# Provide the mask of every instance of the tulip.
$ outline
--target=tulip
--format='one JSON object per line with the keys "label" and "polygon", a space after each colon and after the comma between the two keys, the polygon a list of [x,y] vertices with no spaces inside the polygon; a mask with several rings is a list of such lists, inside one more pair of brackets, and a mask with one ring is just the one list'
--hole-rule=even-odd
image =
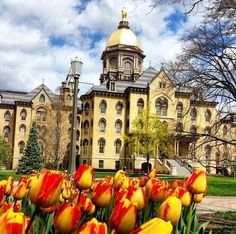
{"label": "tulip", "polygon": [[111,229],[115,229],[117,232],[118,233],[122,234],[129,233],[134,229],[136,223],[137,215],[137,207],[127,199],[125,199],[122,203],[121,201],[116,204],[109,221]]}
{"label": "tulip", "polygon": [[13,205],[13,211],[16,212],[20,212],[22,207],[22,205],[21,201],[16,201]]}
{"label": "tulip", "polygon": [[169,188],[169,184],[168,181],[164,180],[160,183],[167,189]]}
{"label": "tulip", "polygon": [[146,184],[148,180],[148,177],[139,177],[140,187],[144,187]]}
{"label": "tulip", "polygon": [[146,184],[145,188],[148,196],[148,198],[150,198],[150,194],[154,184],[158,184],[161,183],[159,179],[155,178],[150,178]]}
{"label": "tulip", "polygon": [[24,199],[22,198],[26,195],[27,187],[27,183],[26,183],[22,181],[23,182],[19,182],[18,187],[17,185],[16,189],[14,189],[12,193],[13,197],[17,200],[20,199]]}
{"label": "tulip", "polygon": [[127,189],[129,186],[129,179],[126,175],[125,173],[119,173],[119,174],[115,176],[113,181],[113,185],[115,189],[121,189],[119,188]]}
{"label": "tulip", "polygon": [[149,177],[147,178],[156,178],[157,174],[157,170],[155,168],[153,169],[152,170],[148,172],[147,176]]}
{"label": "tulip", "polygon": [[203,200],[204,196],[204,193],[200,193],[202,194],[194,194],[193,199],[195,203],[199,203]]}
{"label": "tulip", "polygon": [[6,195],[10,195],[11,194],[14,187],[14,181],[13,177],[9,176],[11,177],[8,177],[7,181],[6,179],[6,188],[5,193]]}
{"label": "tulip", "polygon": [[196,194],[204,193],[206,192],[207,184],[206,172],[201,169],[197,169],[197,170],[193,172],[189,179],[187,183],[187,188],[191,193]]}
{"label": "tulip", "polygon": [[165,193],[166,189],[162,184],[154,184],[150,193],[150,194],[149,198],[155,202],[160,202],[164,201],[165,197]]}
{"label": "tulip", "polygon": [[80,190],[85,190],[90,188],[93,183],[94,179],[94,171],[92,167],[87,165],[80,165],[78,169],[75,174],[74,181],[76,187]]}
{"label": "tulip", "polygon": [[192,199],[191,194],[187,189],[179,187],[178,187],[175,189],[177,197],[181,200],[182,204],[182,206],[186,207],[190,206],[191,202]]}
{"label": "tulip", "polygon": [[176,197],[177,195],[176,196],[176,191],[172,189],[169,189],[165,191],[165,199],[169,198],[170,197]]}
{"label": "tulip", "polygon": [[0,226],[1,234],[24,234],[25,232],[25,218],[23,213],[16,213],[11,209],[8,210],[8,211],[0,216]]}
{"label": "tulip", "polygon": [[72,205],[74,204],[63,203],[56,212],[54,220],[54,226],[57,231],[64,234],[71,233],[76,230],[76,228],[80,221],[81,212],[79,206]]}
{"label": "tulip", "polygon": [[173,224],[171,225],[177,225],[181,214],[182,205],[180,199],[179,199],[175,197],[169,197],[162,203],[157,212],[157,217],[166,220],[164,221],[169,221]]}
{"label": "tulip", "polygon": [[183,185],[182,181],[178,180],[179,179],[174,179],[176,180],[173,180],[170,187],[173,189],[176,189],[178,187],[182,187]]}
{"label": "tulip", "polygon": [[159,218],[152,218],[154,219],[150,220],[139,227],[131,234],[171,234],[173,229],[173,227],[169,220],[168,222],[166,222],[163,220]]}
{"label": "tulip", "polygon": [[111,184],[112,186],[113,182],[113,177],[109,176],[106,176],[104,179],[104,181]]}
{"label": "tulip", "polygon": [[46,208],[50,207],[58,202],[61,190],[63,179],[63,177],[59,172],[47,170],[44,170],[44,171],[40,173],[37,179],[33,181],[32,187],[30,189],[29,193],[29,197],[32,203],[33,203],[37,206]]}
{"label": "tulip", "polygon": [[127,196],[128,190],[126,189],[120,189],[116,192],[115,197],[115,203],[117,203],[119,201],[124,201],[126,198],[126,194]]}
{"label": "tulip", "polygon": [[4,204],[5,198],[4,196],[5,192],[5,188],[0,186],[0,207]]}
{"label": "tulip", "polygon": [[147,199],[146,192],[144,188],[142,187],[130,187],[127,194],[126,198],[132,202],[132,203],[136,203],[138,211],[142,210],[146,205]]}
{"label": "tulip", "polygon": [[96,206],[100,208],[104,208],[108,206],[110,204],[112,197],[112,185],[108,183],[102,181],[102,183],[98,183],[98,185],[96,187],[92,196],[92,201],[95,205]]}
{"label": "tulip", "polygon": [[86,198],[85,202],[82,208],[84,212],[90,215],[94,213],[96,208],[94,204],[92,202],[90,198]]}
{"label": "tulip", "polygon": [[56,209],[57,207],[55,203],[53,206],[46,208],[42,208],[41,206],[40,210],[41,210],[45,213],[49,214],[53,213]]}
{"label": "tulip", "polygon": [[62,197],[65,199],[69,199],[71,194],[71,192],[69,188],[64,188],[62,192]]}
{"label": "tulip", "polygon": [[8,203],[4,202],[5,203],[1,206],[0,211],[0,215],[7,212],[9,209],[13,207],[13,204],[12,203]]}
{"label": "tulip", "polygon": [[98,222],[96,218],[93,218],[93,219],[87,222],[78,230],[77,234],[105,234],[109,233],[107,231],[107,227],[105,223]]}
{"label": "tulip", "polygon": [[140,182],[139,179],[135,178],[131,178],[133,179],[130,179],[129,183],[129,187],[139,187],[140,186]]}

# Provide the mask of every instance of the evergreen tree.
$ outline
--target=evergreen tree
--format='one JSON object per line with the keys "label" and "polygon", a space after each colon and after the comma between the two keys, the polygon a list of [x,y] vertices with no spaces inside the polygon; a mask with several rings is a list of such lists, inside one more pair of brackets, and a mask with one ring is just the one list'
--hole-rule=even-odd
{"label": "evergreen tree", "polygon": [[35,121],[34,123],[33,121],[32,127],[30,131],[29,138],[27,142],[26,149],[25,147],[24,153],[22,157],[19,161],[18,167],[17,169],[17,173],[22,174],[28,174],[32,172],[34,170],[39,170],[42,168],[43,164],[43,158],[41,152],[41,148],[38,142],[38,134]]}
{"label": "evergreen tree", "polygon": [[12,161],[13,156],[12,151],[12,149],[10,145],[6,140],[4,137],[0,137],[0,164],[4,166],[6,166],[6,168],[10,168]]}

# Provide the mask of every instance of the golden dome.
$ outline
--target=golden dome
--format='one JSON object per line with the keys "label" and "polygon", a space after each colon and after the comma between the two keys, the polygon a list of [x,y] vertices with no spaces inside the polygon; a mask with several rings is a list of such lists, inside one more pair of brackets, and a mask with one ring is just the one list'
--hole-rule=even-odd
{"label": "golden dome", "polygon": [[107,47],[121,44],[125,45],[134,46],[138,47],[141,51],[142,49],[142,47],[140,42],[136,35],[130,30],[128,22],[126,19],[127,17],[127,13],[123,8],[122,13],[122,19],[119,24],[118,29],[112,33],[107,43]]}
{"label": "golden dome", "polygon": [[112,46],[120,44],[132,46],[135,46],[142,50],[142,47],[140,42],[136,35],[129,29],[125,28],[121,28],[113,32],[109,39],[107,43],[107,46]]}

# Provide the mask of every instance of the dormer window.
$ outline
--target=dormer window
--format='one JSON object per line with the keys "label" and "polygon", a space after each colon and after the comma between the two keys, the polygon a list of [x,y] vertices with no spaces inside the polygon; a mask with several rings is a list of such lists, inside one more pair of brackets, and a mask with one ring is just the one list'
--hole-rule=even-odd
{"label": "dormer window", "polygon": [[110,89],[111,91],[115,91],[115,82],[111,82],[110,85]]}
{"label": "dormer window", "polygon": [[159,85],[160,90],[161,89],[165,89],[166,87],[166,83],[164,82],[160,82]]}

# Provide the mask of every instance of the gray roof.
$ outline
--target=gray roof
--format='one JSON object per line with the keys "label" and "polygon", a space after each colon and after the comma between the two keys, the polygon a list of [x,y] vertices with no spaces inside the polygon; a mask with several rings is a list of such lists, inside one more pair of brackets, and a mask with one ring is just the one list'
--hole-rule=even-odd
{"label": "gray roof", "polygon": [[0,90],[0,94],[2,98],[0,103],[7,104],[15,104],[15,102],[28,102],[30,103],[35,96],[43,89],[48,95],[52,100],[55,96],[55,94],[47,87],[43,84],[42,84],[30,92],[29,93],[23,92],[14,91],[6,90]]}

